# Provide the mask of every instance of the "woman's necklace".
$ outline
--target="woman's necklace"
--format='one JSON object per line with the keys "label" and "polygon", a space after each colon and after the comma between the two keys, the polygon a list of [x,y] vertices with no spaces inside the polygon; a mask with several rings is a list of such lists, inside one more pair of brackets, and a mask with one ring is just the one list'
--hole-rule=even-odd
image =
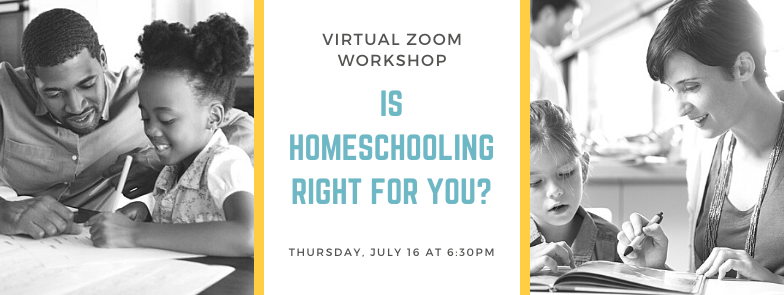
{"label": "woman's necklace", "polygon": [[[726,200],[729,190],[729,185],[732,174],[732,157],[734,150],[736,139],[733,134],[730,140],[727,155],[722,164],[719,170],[719,176],[714,188],[714,194],[710,206],[708,226],[705,238],[706,251],[706,255],[710,254],[716,245],[718,228],[724,202]],[[753,258],[755,253],[757,227],[760,209],[765,195],[767,191],[771,175],[784,147],[784,111],[782,111],[776,142],[769,159],[762,187],[758,199],[751,217],[749,229],[746,240],[745,247],[745,251]],[[723,144],[724,135],[721,140],[717,144]]]}

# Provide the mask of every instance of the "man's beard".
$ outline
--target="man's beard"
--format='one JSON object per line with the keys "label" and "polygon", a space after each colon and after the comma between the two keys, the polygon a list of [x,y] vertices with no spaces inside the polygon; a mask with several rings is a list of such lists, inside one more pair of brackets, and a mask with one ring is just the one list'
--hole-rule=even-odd
{"label": "man's beard", "polygon": [[[98,127],[101,116],[99,110],[95,107],[91,107],[84,110],[81,114],[73,115],[68,115],[63,118],[62,122],[64,126],[75,133],[80,135],[84,135],[88,134],[92,132]],[[83,120],[89,120],[84,122],[74,122],[73,119],[78,118],[83,116],[89,112],[93,112],[88,116],[91,118],[83,118]]]}

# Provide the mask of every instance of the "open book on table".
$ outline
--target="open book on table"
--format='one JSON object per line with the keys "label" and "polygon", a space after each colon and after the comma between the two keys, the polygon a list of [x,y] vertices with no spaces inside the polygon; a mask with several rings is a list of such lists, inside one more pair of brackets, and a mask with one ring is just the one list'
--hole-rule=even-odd
{"label": "open book on table", "polygon": [[590,261],[574,269],[564,268],[559,267],[559,271],[547,271],[531,274],[530,291],[552,291],[617,293],[628,294],[698,294],[704,284],[704,276],[693,273],[662,270],[626,265],[622,263],[603,261]]}

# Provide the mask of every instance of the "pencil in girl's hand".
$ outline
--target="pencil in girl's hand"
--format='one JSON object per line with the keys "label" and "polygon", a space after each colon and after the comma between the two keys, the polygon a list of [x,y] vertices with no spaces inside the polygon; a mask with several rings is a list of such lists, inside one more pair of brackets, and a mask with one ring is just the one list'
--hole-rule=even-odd
{"label": "pencil in girl's hand", "polygon": [[124,197],[123,192],[122,194],[125,185],[130,168],[132,160],[132,156],[127,154],[124,164],[123,168],[118,184],[117,188],[117,192],[119,195]]}

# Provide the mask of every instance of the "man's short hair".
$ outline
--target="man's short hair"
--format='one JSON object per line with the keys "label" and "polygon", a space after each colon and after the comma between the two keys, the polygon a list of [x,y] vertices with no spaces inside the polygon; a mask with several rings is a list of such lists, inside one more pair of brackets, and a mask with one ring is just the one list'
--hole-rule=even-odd
{"label": "man's short hair", "polygon": [[551,6],[555,9],[556,13],[560,12],[570,6],[577,7],[575,8],[581,7],[579,0],[531,0],[531,21],[534,22],[538,20],[539,12],[546,6]]}
{"label": "man's short hair", "polygon": [[77,12],[67,9],[58,8],[42,13],[32,20],[23,32],[21,49],[25,68],[29,70],[34,70],[36,66],[46,67],[59,65],[74,57],[86,48],[92,57],[97,59],[100,55],[101,49],[97,34],[87,19]]}

